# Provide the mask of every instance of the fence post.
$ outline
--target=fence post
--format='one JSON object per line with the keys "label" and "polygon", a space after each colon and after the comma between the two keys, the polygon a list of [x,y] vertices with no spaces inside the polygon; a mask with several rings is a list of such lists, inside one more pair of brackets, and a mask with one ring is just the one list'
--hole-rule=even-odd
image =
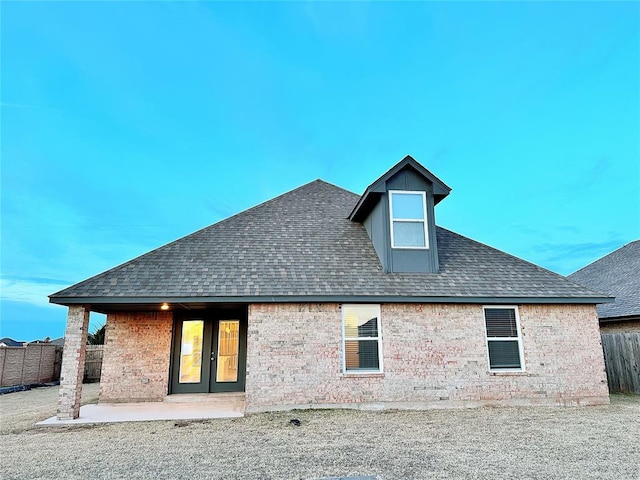
{"label": "fence post", "polygon": [[20,379],[20,384],[23,384],[24,382],[24,366],[26,362],[26,347],[23,346],[22,351],[22,361]]}
{"label": "fence post", "polygon": [[56,346],[55,350],[54,363],[54,368],[53,372],[52,381],[60,380],[61,367],[63,351],[63,347]]}
{"label": "fence post", "polygon": [[0,348],[0,352],[2,357],[2,364],[0,368],[0,386],[4,386],[4,382],[5,366],[7,354],[8,351],[6,347],[4,348]]}

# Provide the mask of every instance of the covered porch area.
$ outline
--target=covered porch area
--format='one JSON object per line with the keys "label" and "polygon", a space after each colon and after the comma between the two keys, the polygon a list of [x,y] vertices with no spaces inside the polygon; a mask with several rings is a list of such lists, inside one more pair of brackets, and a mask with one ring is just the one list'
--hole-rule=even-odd
{"label": "covered porch area", "polygon": [[[248,304],[190,303],[176,302],[92,304],[69,305],[57,413],[56,418],[45,420],[46,424],[114,422],[118,421],[223,418],[242,416],[244,412]],[[80,405],[90,310],[107,314],[106,333],[99,399],[98,405]]]}

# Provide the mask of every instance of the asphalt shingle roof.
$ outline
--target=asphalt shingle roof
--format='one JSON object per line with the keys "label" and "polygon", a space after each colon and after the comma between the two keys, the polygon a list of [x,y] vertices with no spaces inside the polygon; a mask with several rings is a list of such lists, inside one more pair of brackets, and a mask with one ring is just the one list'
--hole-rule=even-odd
{"label": "asphalt shingle roof", "polygon": [[602,296],[559,275],[440,227],[437,231],[440,271],[436,273],[385,273],[363,226],[346,218],[361,197],[319,179],[299,188],[194,233],[52,295],[50,300],[55,303],[74,303],[83,298],[175,298],[250,297],[254,298],[315,296],[398,297],[442,297],[582,299],[595,303]]}
{"label": "asphalt shingle roof", "polygon": [[615,302],[597,306],[599,318],[610,318],[632,316],[640,316],[640,240],[636,240],[575,272],[569,276],[571,280],[615,297]]}

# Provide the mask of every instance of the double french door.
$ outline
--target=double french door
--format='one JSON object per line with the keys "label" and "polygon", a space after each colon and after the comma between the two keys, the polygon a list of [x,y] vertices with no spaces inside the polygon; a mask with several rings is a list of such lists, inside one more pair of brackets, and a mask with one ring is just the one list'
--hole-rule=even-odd
{"label": "double french door", "polygon": [[239,392],[244,391],[246,359],[246,319],[241,315],[179,317],[174,324],[174,336],[172,362],[171,393],[200,393]]}

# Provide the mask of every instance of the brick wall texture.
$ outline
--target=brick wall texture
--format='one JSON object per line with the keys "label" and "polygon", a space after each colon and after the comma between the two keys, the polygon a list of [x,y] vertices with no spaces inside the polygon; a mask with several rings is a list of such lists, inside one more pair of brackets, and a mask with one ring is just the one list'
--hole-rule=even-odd
{"label": "brick wall texture", "polygon": [[100,402],[121,402],[160,401],[167,395],[168,387],[173,316],[171,312],[145,312],[143,313],[115,313],[107,315],[106,328],[106,337],[103,356],[103,365],[101,375]]}
{"label": "brick wall texture", "polygon": [[[590,305],[520,305],[519,310],[526,371],[522,373],[492,373],[488,370],[482,305],[434,304],[385,304],[381,306],[384,374],[354,376],[342,374],[342,320],[340,304],[255,304],[249,306],[247,353],[246,404],[248,412],[288,408],[324,407],[397,408],[441,408],[486,405],[568,405],[608,403],[608,393],[597,317],[595,307]],[[158,401],[167,396],[171,351],[172,315],[169,311],[148,313],[118,313],[108,315],[100,400],[104,402],[129,401]]]}
{"label": "brick wall texture", "polygon": [[604,334],[605,333],[625,333],[640,332],[640,320],[636,320],[634,321],[605,322],[600,324],[600,332]]}
{"label": "brick wall texture", "polygon": [[341,309],[339,304],[253,304],[249,308],[246,399],[247,412],[286,408],[345,406],[414,408],[429,408],[503,404],[552,404],[567,405],[608,403],[608,393],[596,309],[591,305],[520,305],[519,310],[526,371],[522,373],[489,373],[488,369],[482,305],[434,304],[385,304],[381,306],[384,374],[355,376],[342,374]]}
{"label": "brick wall texture", "polygon": [[73,419],[78,418],[82,391],[83,367],[85,360],[89,318],[89,310],[88,306],[74,305],[68,308],[68,314],[65,332],[64,350],[61,368],[57,415],[58,419]]}

